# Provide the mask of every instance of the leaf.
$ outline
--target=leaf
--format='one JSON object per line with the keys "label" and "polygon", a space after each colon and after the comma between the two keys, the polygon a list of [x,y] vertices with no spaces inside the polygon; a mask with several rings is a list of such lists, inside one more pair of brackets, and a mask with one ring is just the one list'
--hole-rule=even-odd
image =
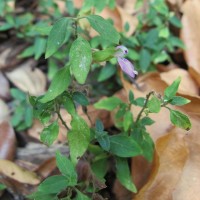
{"label": "leaf", "polygon": [[76,196],[73,200],[92,200],[90,198],[78,190],[75,191],[77,191],[77,195]]}
{"label": "leaf", "polygon": [[53,27],[50,32],[47,43],[47,47],[45,57],[46,58],[50,57],[53,54],[62,46],[65,39],[66,34],[68,26],[69,19],[64,17],[55,22],[55,25],[54,23]]}
{"label": "leaf", "polygon": [[90,69],[90,67],[92,60],[92,54],[90,45],[88,41],[81,37],[78,37],[73,43],[71,47],[69,55],[70,58],[71,70],[79,84],[84,84],[85,82]]}
{"label": "leaf", "polygon": [[174,96],[172,99],[172,101],[170,101],[170,104],[180,106],[187,104],[191,102],[190,100],[180,96]]}
{"label": "leaf", "polygon": [[152,98],[148,101],[147,106],[150,112],[154,113],[158,113],[159,112],[161,108],[161,104],[159,99],[154,96],[152,96]]}
{"label": "leaf", "polygon": [[134,94],[130,89],[129,94],[129,102],[132,104],[134,104]]}
{"label": "leaf", "polygon": [[118,135],[110,136],[110,151],[111,153],[120,157],[131,157],[135,156],[140,155],[142,154],[142,150],[138,144],[135,141],[132,137],[125,136],[125,135],[120,134]]}
{"label": "leaf", "polygon": [[104,81],[108,79],[114,75],[116,71],[116,67],[115,66],[108,63],[105,67],[102,68],[99,74],[97,80],[99,81],[97,82],[101,82]]}
{"label": "leaf", "polygon": [[76,109],[73,101],[72,98],[66,95],[65,97],[64,95],[64,102],[63,103],[64,107],[71,116],[72,114],[72,116],[76,114]]}
{"label": "leaf", "polygon": [[81,105],[85,106],[89,105],[89,102],[87,98],[83,93],[79,92],[74,92],[72,97],[74,101],[75,101]]}
{"label": "leaf", "polygon": [[41,103],[46,103],[54,99],[66,90],[69,85],[71,81],[70,73],[70,69],[69,66],[64,66],[66,67],[61,68],[55,75],[47,92],[40,100]]}
{"label": "leaf", "polygon": [[68,138],[70,150],[70,154],[72,162],[75,164],[76,164],[78,159],[84,154],[88,147],[90,140],[90,130],[87,124],[83,119],[78,116],[74,116],[76,117],[73,117],[71,124],[72,129],[68,132]]}
{"label": "leaf", "polygon": [[70,160],[65,156],[63,156],[58,150],[56,153],[56,160],[57,166],[62,174],[63,175],[65,176],[68,181],[68,186],[75,186],[77,183],[77,174],[75,170],[74,166]]}
{"label": "leaf", "polygon": [[90,23],[93,29],[94,29],[99,33],[103,40],[107,40],[115,44],[119,44],[120,35],[119,34],[110,23],[100,16],[96,15],[90,15],[86,17]]}
{"label": "leaf", "polygon": [[103,131],[104,130],[104,126],[101,120],[97,119],[95,125],[96,130],[99,131]]}
{"label": "leaf", "polygon": [[135,100],[133,103],[134,105],[142,107],[144,106],[146,99],[144,97],[140,97],[136,99]]}
{"label": "leaf", "polygon": [[142,71],[142,72],[146,72],[150,64],[151,60],[151,56],[148,50],[143,48],[140,52],[140,54],[139,65]]}
{"label": "leaf", "polygon": [[7,187],[5,185],[0,183],[0,191],[5,189]]}
{"label": "leaf", "polygon": [[182,128],[186,130],[190,130],[191,128],[191,123],[188,117],[189,116],[187,116],[179,111],[170,109],[170,119],[173,124],[178,127]]}
{"label": "leaf", "polygon": [[42,194],[56,194],[60,192],[66,188],[68,187],[68,181],[65,176],[59,175],[54,175],[56,176],[51,176],[46,179],[40,184],[38,188],[38,192]]}
{"label": "leaf", "polygon": [[130,127],[132,123],[133,125],[133,116],[131,112],[129,111],[127,111],[124,115],[123,123],[123,127],[125,131],[129,131],[128,130]]}
{"label": "leaf", "polygon": [[115,97],[109,97],[105,99],[103,99],[94,104],[94,107],[98,109],[104,109],[110,111],[114,110],[117,106],[119,106],[122,102],[119,98]]}
{"label": "leaf", "polygon": [[102,62],[107,61],[113,58],[115,53],[116,53],[116,48],[112,47],[110,47],[108,48],[103,50],[97,51],[92,54],[93,58],[93,61],[96,62]]}
{"label": "leaf", "polygon": [[35,53],[34,59],[38,60],[45,51],[46,43],[46,39],[45,39],[41,37],[37,37],[35,40],[34,47],[34,55]]}
{"label": "leaf", "polygon": [[149,125],[147,126],[149,126],[155,123],[155,121],[148,117],[143,117],[141,120],[141,124],[145,126]]}
{"label": "leaf", "polygon": [[59,126],[57,121],[54,122],[48,126],[49,127],[44,128],[40,135],[40,138],[43,143],[49,146],[53,144],[53,142],[57,139],[59,131]]}
{"label": "leaf", "polygon": [[117,178],[124,187],[132,192],[136,193],[137,191],[137,189],[135,185],[132,180],[129,167],[128,164],[127,159],[117,157],[115,158],[116,160],[116,170],[117,168],[116,174]]}
{"label": "leaf", "polygon": [[178,89],[179,85],[181,81],[181,77],[178,77],[173,83],[164,90],[164,94],[165,96],[164,97],[168,100],[172,99],[175,95]]}
{"label": "leaf", "polygon": [[95,132],[97,140],[102,148],[103,149],[106,151],[109,151],[110,149],[110,140],[107,132],[103,131],[98,131],[96,130]]}
{"label": "leaf", "polygon": [[159,37],[167,39],[168,38],[170,33],[169,34],[169,30],[168,27],[163,27],[159,32]]}

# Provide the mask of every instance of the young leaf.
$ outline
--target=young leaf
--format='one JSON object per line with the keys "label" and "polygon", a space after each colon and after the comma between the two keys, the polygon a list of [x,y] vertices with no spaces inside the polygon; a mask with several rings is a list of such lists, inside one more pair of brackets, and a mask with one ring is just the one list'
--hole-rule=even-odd
{"label": "young leaf", "polygon": [[175,95],[178,89],[179,85],[181,81],[181,77],[178,77],[172,84],[165,89],[164,94],[166,99],[168,100],[172,99]]}
{"label": "young leaf", "polygon": [[119,98],[112,96],[114,97],[109,97],[105,99],[103,99],[94,104],[94,107],[98,109],[104,109],[110,111],[114,110],[117,106],[119,106],[122,102]]}
{"label": "young leaf", "polygon": [[73,43],[71,47],[69,55],[70,59],[71,69],[76,79],[80,84],[84,84],[85,82],[90,69],[90,67],[92,60],[92,54],[90,45],[88,41],[81,37],[78,37]]}
{"label": "young leaf", "polygon": [[148,117],[145,117],[141,119],[141,123],[143,126],[152,125],[154,122],[155,124],[155,121]]}
{"label": "young leaf", "polygon": [[189,116],[187,116],[179,111],[170,109],[170,119],[172,123],[176,126],[186,130],[190,130],[191,128],[191,123],[188,117]]}
{"label": "young leaf", "polygon": [[148,101],[147,106],[150,112],[154,113],[158,113],[159,112],[161,108],[161,104],[159,100],[159,99],[154,96],[152,96],[152,98]]}
{"label": "young leaf", "polygon": [[108,132],[102,131],[98,131],[96,130],[95,132],[97,140],[102,148],[103,149],[106,151],[109,151],[110,149],[110,142],[109,137],[107,133]]}
{"label": "young leaf", "polygon": [[66,66],[64,67],[58,71],[55,75],[47,92],[40,100],[41,103],[46,103],[54,99],[66,90],[66,89],[69,85],[71,81],[70,73],[70,69],[69,66]]}
{"label": "young leaf", "polygon": [[70,150],[70,154],[72,162],[76,165],[77,161],[85,152],[86,151],[90,141],[90,130],[87,124],[83,119],[78,116],[74,116],[72,120],[71,125],[72,129],[68,132],[68,138]]}
{"label": "young leaf", "polygon": [[57,121],[54,122],[47,127],[43,129],[43,130],[40,135],[40,138],[43,143],[49,146],[53,144],[53,143],[57,138],[59,130],[59,126]]}
{"label": "young leaf", "polygon": [[57,166],[62,174],[64,176],[65,176],[68,181],[68,185],[71,186],[75,186],[77,183],[77,174],[75,170],[74,166],[70,160],[65,156],[63,156],[58,150],[56,153],[56,160]]}
{"label": "young leaf", "polygon": [[99,51],[97,51],[92,54],[94,62],[102,62],[107,61],[114,57],[114,55],[116,51],[117,50],[113,47],[112,47]]}
{"label": "young leaf", "polygon": [[67,18],[62,18],[55,22],[55,25],[54,23],[53,27],[50,32],[47,43],[47,47],[45,57],[46,58],[50,57],[53,54],[62,46],[65,39],[66,34],[68,26],[69,19]]}
{"label": "young leaf", "polygon": [[190,100],[180,96],[175,96],[172,98],[172,102],[171,100],[170,104],[180,106],[187,104],[191,102]]}
{"label": "young leaf", "polygon": [[119,34],[110,23],[100,16],[96,15],[90,15],[86,17],[93,28],[99,33],[102,38],[102,39],[110,41],[111,43],[118,44],[119,42],[120,36]]}
{"label": "young leaf", "polygon": [[142,154],[142,150],[138,144],[135,141],[132,137],[125,136],[125,135],[120,134],[118,135],[110,136],[110,151],[111,153],[120,157],[131,157],[135,156],[140,155]]}
{"label": "young leaf", "polygon": [[131,178],[130,170],[128,164],[127,159],[116,157],[116,165],[117,173],[116,171],[117,178],[124,187],[132,192],[136,193],[137,191],[137,189],[133,182]]}
{"label": "young leaf", "polygon": [[128,131],[129,128],[133,122],[133,116],[131,112],[129,111],[128,111],[124,114],[123,127],[125,131]]}
{"label": "young leaf", "polygon": [[79,92],[74,92],[73,95],[73,97],[72,97],[74,101],[75,101],[81,105],[86,106],[90,103],[89,102],[87,98],[83,93]]}

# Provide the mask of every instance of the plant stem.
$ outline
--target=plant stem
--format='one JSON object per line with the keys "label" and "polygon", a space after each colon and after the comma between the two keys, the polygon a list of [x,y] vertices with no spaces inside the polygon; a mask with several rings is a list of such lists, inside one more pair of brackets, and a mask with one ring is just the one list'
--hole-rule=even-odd
{"label": "plant stem", "polygon": [[154,91],[149,92],[146,96],[146,99],[143,107],[139,113],[136,120],[136,123],[139,121],[142,115],[142,114],[147,106],[147,104],[149,100],[150,96],[154,94]]}
{"label": "plant stem", "polygon": [[55,112],[57,113],[58,117],[61,121],[62,123],[68,131],[70,130],[66,123],[63,119],[59,111]]}

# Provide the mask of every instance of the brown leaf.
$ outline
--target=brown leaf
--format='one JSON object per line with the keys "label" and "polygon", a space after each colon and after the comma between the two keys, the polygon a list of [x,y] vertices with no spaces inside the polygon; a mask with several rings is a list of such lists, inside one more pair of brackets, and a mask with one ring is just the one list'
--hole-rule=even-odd
{"label": "brown leaf", "polygon": [[9,121],[10,117],[10,114],[9,109],[7,105],[7,103],[6,105],[4,101],[0,99],[0,112],[1,110],[0,115],[0,123],[4,121]]}
{"label": "brown leaf", "polygon": [[0,135],[2,139],[0,141],[0,159],[14,160],[12,159],[15,157],[16,145],[16,139],[14,131],[11,125],[7,122],[2,122],[0,125]]}
{"label": "brown leaf", "polygon": [[185,52],[185,56],[187,63],[190,68],[192,68],[192,75],[198,82],[200,86],[200,65],[199,67],[200,59],[200,11],[199,13],[200,8],[200,4],[199,0],[190,0],[192,1],[187,1],[183,4],[182,9],[183,14],[182,21],[183,27],[181,31],[181,37],[186,46]]}
{"label": "brown leaf", "polygon": [[158,200],[162,199],[163,200],[167,200],[172,199],[172,193],[174,189],[181,177],[184,166],[188,157],[188,150],[186,142],[184,140],[184,134],[179,132],[178,128],[175,128],[166,135],[162,137],[157,140],[155,148],[159,158],[158,162],[155,162],[151,175],[147,183],[139,192],[133,200]]}
{"label": "brown leaf", "polygon": [[46,86],[46,77],[44,73],[39,69],[34,67],[36,64],[37,63],[33,60],[28,60],[15,69],[10,72],[6,72],[6,75],[10,81],[20,89],[25,92],[29,92],[32,95],[40,95],[44,93]]}
{"label": "brown leaf", "polygon": [[0,98],[4,99],[6,100],[10,98],[10,88],[8,80],[6,79],[2,72],[0,72],[0,87],[1,85],[0,94]]}
{"label": "brown leaf", "polygon": [[30,171],[28,171],[20,167],[14,163],[10,161],[6,160],[0,160],[0,174],[4,176],[8,177],[17,181],[21,183],[31,184],[32,185],[36,185],[40,183],[40,178],[34,173]]}

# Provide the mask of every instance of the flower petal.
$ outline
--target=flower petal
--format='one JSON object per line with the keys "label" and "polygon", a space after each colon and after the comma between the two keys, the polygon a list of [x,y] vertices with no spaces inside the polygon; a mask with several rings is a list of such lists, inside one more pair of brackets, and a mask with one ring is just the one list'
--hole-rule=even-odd
{"label": "flower petal", "polygon": [[128,75],[133,78],[138,74],[138,72],[134,70],[134,67],[130,61],[124,58],[118,57],[117,59],[120,66],[123,71]]}
{"label": "flower petal", "polygon": [[116,49],[117,50],[119,50],[115,53],[115,57],[122,57],[126,54],[128,54],[128,50],[125,46],[119,45],[121,46],[117,46]]}

